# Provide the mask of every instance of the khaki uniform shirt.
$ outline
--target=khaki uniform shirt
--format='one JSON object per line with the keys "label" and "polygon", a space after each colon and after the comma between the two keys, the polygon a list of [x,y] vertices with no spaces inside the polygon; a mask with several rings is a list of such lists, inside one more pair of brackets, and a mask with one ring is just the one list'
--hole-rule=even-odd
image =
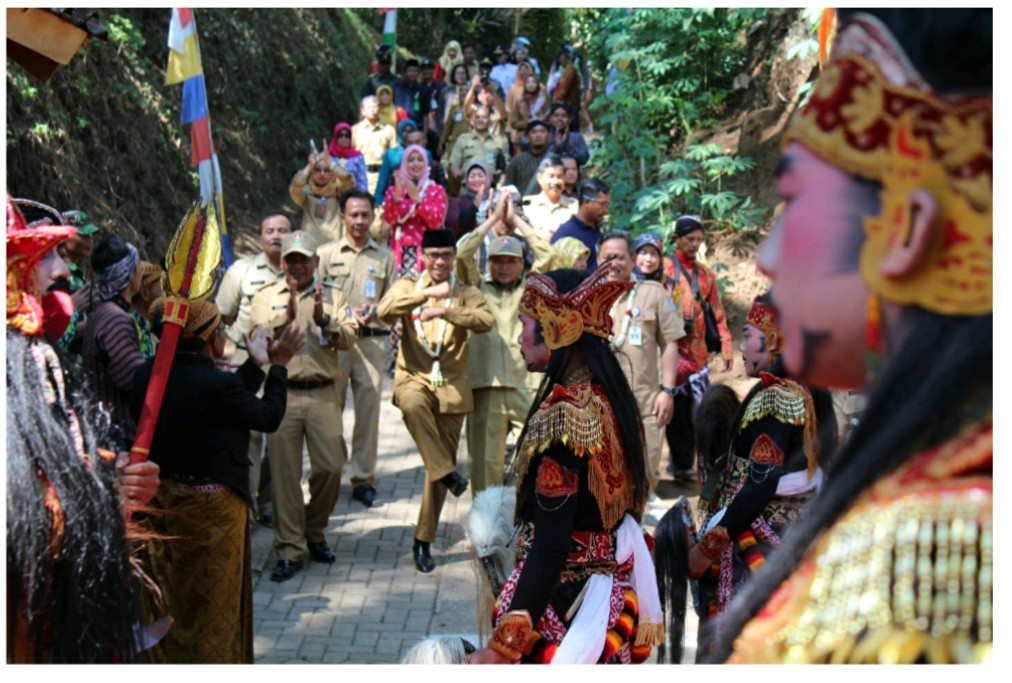
{"label": "khaki uniform shirt", "polygon": [[[447,324],[439,357],[444,383],[442,387],[431,387],[429,379],[433,361],[418,337],[412,317],[413,310],[419,305],[446,307],[446,299],[428,300],[418,288],[415,278],[403,278],[394,283],[379,305],[379,315],[388,325],[402,319],[404,327],[395,373],[395,396],[400,385],[420,382],[430,387],[439,402],[439,413],[459,414],[472,412],[473,400],[468,374],[469,331],[480,333],[489,331],[495,322],[485,298],[476,287],[458,281],[452,289],[450,302],[444,315]],[[436,318],[420,324],[432,350],[439,343],[436,338],[442,319]],[[420,275],[423,289],[433,284],[430,274],[426,272]]]}
{"label": "khaki uniform shirt", "polygon": [[[313,235],[320,246],[338,239],[343,235],[343,225],[338,197],[326,197],[323,203],[324,213],[322,218],[316,216],[315,210],[320,198],[313,195],[308,183],[299,179],[299,173],[292,179],[289,190],[291,197],[296,204],[303,208],[303,216],[300,229]],[[346,191],[354,187],[353,178],[351,184],[342,191]]]}
{"label": "khaki uniform shirt", "polygon": [[[475,161],[480,161],[486,165],[490,173],[494,173],[496,166],[496,155],[502,153],[504,162],[508,163],[510,158],[508,142],[505,137],[489,133],[484,141],[472,130],[459,137],[454,145],[449,159],[450,163],[455,164],[466,172],[467,165]],[[467,181],[465,176],[461,182]]]}
{"label": "khaki uniform shirt", "polygon": [[284,270],[274,271],[264,252],[254,256],[238,260],[227,269],[217,294],[215,302],[223,316],[235,316],[234,323],[226,328],[228,338],[240,347],[246,346],[242,334],[251,332],[250,315],[251,307],[254,296],[258,291],[268,285],[285,281]]}
{"label": "khaki uniform shirt", "polygon": [[367,166],[381,166],[383,156],[386,150],[397,146],[396,130],[378,120],[375,126],[364,119],[352,126],[352,143],[355,149],[362,153]]}
{"label": "khaki uniform shirt", "polygon": [[[319,261],[318,272],[323,279],[325,289],[331,287],[340,290],[353,309],[370,304],[378,304],[396,279],[396,266],[393,252],[370,238],[360,250],[356,250],[344,236],[337,241],[320,247],[318,251]],[[387,327],[375,318],[369,327],[382,329]]]}
{"label": "khaki uniform shirt", "polygon": [[627,334],[618,349],[617,357],[629,381],[642,415],[650,414],[661,384],[661,378],[658,371],[660,357],[667,345],[685,335],[683,318],[663,285],[653,281],[637,281],[631,304],[628,294],[622,296],[612,307],[613,331],[612,340],[617,344],[624,328]]}
{"label": "khaki uniform shirt", "polygon": [[553,204],[542,192],[526,200],[523,208],[527,221],[542,238],[549,241],[562,223],[568,221],[576,211],[578,207],[577,199],[561,196],[558,204]]}
{"label": "khaki uniform shirt", "polygon": [[[289,380],[310,381],[333,379],[339,376],[337,350],[347,350],[353,347],[357,338],[358,326],[348,311],[348,302],[338,289],[324,287],[322,293],[323,311],[332,319],[323,330],[312,320],[317,282],[314,278],[312,285],[298,295],[298,308],[295,322],[306,331],[306,345],[292,358],[287,367]],[[276,338],[288,323],[287,306],[290,294],[287,282],[283,281],[264,288],[254,296],[250,315],[252,325],[264,325],[273,330]]]}
{"label": "khaki uniform shirt", "polygon": [[[518,313],[526,279],[522,276],[515,288],[498,287],[487,274],[479,278],[474,256],[486,236],[476,230],[464,236],[458,243],[457,269],[461,279],[469,284],[477,283],[491,310],[495,323],[490,331],[472,335],[468,367],[473,388],[506,387],[529,391],[532,398],[544,374],[527,371],[518,340],[522,329]],[[542,272],[551,262],[555,252],[549,244],[536,235],[531,235],[527,240],[535,254],[534,271]]]}

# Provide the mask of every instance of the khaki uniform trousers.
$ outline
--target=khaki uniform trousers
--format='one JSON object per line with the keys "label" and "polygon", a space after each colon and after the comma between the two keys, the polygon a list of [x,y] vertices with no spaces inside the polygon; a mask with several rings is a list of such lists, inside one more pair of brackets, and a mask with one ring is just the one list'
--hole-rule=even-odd
{"label": "khaki uniform trousers", "polygon": [[502,484],[507,435],[512,428],[517,436],[523,427],[533,399],[527,391],[506,387],[488,387],[473,390],[474,412],[467,416],[466,436],[468,445],[470,476],[473,494],[477,494],[484,489]]}
{"label": "khaki uniform trousers", "polygon": [[360,337],[352,349],[338,355],[340,376],[336,383],[339,402],[338,409],[343,414],[349,382],[352,390],[352,401],[355,417],[351,445],[351,485],[375,484],[383,369],[386,353],[386,337],[382,336]]}
{"label": "khaki uniform trousers", "polygon": [[650,488],[648,493],[653,494],[659,481],[658,468],[659,468],[662,451],[664,432],[657,424],[656,418],[652,413],[642,416],[645,440],[644,446],[647,458],[646,466]]}
{"label": "khaki uniform trousers", "polygon": [[418,449],[426,469],[426,480],[415,535],[416,540],[430,543],[434,541],[441,511],[447,494],[447,487],[438,480],[456,470],[457,449],[465,414],[455,414],[439,413],[439,401],[431,389],[414,382],[395,391],[397,404],[402,412],[404,421]]}
{"label": "khaki uniform trousers", "polygon": [[[342,472],[346,459],[346,448],[342,433],[342,421],[335,384],[327,387],[303,390],[288,388],[286,415],[277,431],[266,436],[271,462],[275,546],[279,559],[295,561],[302,560],[308,551],[307,542],[323,542],[325,529],[338,499]],[[305,503],[302,488],[302,460],[303,440],[308,448],[310,467],[309,483],[310,501]]]}

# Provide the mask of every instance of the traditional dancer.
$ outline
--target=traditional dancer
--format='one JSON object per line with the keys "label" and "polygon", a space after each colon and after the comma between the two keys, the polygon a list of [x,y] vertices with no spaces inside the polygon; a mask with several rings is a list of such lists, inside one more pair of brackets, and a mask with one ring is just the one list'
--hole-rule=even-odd
{"label": "traditional dancer", "polygon": [[784,366],[802,381],[846,389],[866,384],[869,394],[865,416],[835,457],[828,481],[767,562],[725,613],[712,661],[773,662],[980,662],[992,659],[993,552],[992,473],[993,300],[992,125],[992,10],[885,9],[843,13],[830,63],[787,133],[777,188],[787,207],[757,256],[761,270],[770,276],[784,340]]}
{"label": "traditional dancer", "polygon": [[519,341],[529,370],[547,372],[518,441],[516,523],[520,525],[518,540],[519,561],[501,591],[494,615],[495,627],[490,643],[470,657],[471,663],[549,662],[556,663],[641,662],[663,638],[660,610],[653,567],[639,522],[646,503],[648,485],[641,424],[635,397],[607,342],[612,330],[610,310],[616,299],[632,287],[632,281],[606,282],[609,268],[602,268],[587,280],[584,272],[568,270],[529,274],[521,305],[522,332]]}

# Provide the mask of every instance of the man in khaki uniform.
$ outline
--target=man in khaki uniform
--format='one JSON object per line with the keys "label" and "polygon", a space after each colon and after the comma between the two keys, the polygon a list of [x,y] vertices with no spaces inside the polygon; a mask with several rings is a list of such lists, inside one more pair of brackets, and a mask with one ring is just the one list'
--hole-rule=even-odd
{"label": "man in khaki uniform", "polygon": [[[677,340],[685,335],[683,318],[663,285],[655,281],[639,280],[630,292],[617,300],[612,309],[613,331],[611,339],[619,360],[637,400],[644,429],[651,493],[657,487],[663,430],[672,417],[673,398],[678,362]],[[598,247],[598,267],[610,268],[609,281],[618,281],[631,279],[633,259],[629,234],[620,230],[603,234]],[[661,377],[657,377],[658,357],[660,357]]]}
{"label": "man in khaki uniform", "polygon": [[352,127],[352,143],[355,149],[362,153],[366,164],[368,187],[369,193],[375,195],[380,167],[386,150],[398,146],[396,131],[390,126],[379,120],[379,107],[378,100],[373,94],[362,99],[360,110],[361,120]]}
{"label": "man in khaki uniform", "polygon": [[494,320],[484,297],[476,287],[457,281],[454,275],[455,241],[452,229],[425,230],[420,248],[425,271],[417,277],[398,280],[379,303],[379,317],[389,325],[401,319],[404,327],[395,372],[393,402],[399,408],[426,467],[426,482],[412,550],[416,566],[423,573],[435,569],[428,546],[435,538],[440,512],[448,489],[456,496],[462,495],[468,483],[456,471],[456,453],[464,416],[473,409],[471,388],[467,373],[469,332],[481,333],[491,330]]}
{"label": "man in khaki uniform", "polygon": [[542,160],[538,167],[536,177],[542,191],[538,194],[524,199],[524,212],[529,222],[543,239],[550,241],[558,227],[570,219],[577,209],[577,201],[562,194],[565,188],[565,167],[560,157],[550,154]]}
{"label": "man in khaki uniform", "polygon": [[[450,171],[463,185],[463,176],[466,168],[474,161],[480,161],[485,164],[490,173],[494,173],[497,167],[504,168],[509,159],[509,143],[505,136],[495,135],[489,129],[490,117],[488,108],[482,105],[475,108],[471,116],[471,130],[458,137],[449,158]],[[504,161],[501,165],[497,165],[497,159],[500,155]],[[490,188],[494,184],[490,176],[489,183]]]}
{"label": "man in khaki uniform", "polygon": [[[250,311],[254,295],[265,286],[284,281],[284,273],[281,261],[281,247],[283,239],[291,232],[291,223],[287,217],[279,213],[272,213],[264,217],[260,224],[261,253],[235,261],[226,271],[216,297],[216,303],[226,324],[227,343],[226,354],[227,361],[233,370],[243,364],[248,357],[243,338],[243,334],[251,334]],[[256,519],[269,524],[271,519],[264,511],[270,503],[270,479],[269,460],[265,466],[264,437],[263,432],[251,431],[249,448],[250,470],[250,491],[254,504],[251,511]]]}
{"label": "man in khaki uniform", "polygon": [[375,486],[381,392],[387,338],[391,332],[378,318],[378,303],[396,279],[395,259],[391,250],[376,243],[368,233],[374,218],[373,196],[368,193],[353,188],[341,197],[341,214],[345,232],[342,238],[319,248],[320,272],[325,287],[334,287],[341,291],[350,303],[352,315],[359,327],[359,337],[350,352],[339,354],[339,374],[337,378],[338,410],[343,413],[348,385],[351,384],[355,417],[352,439],[351,470],[352,497],[371,508],[383,504],[377,497]]}
{"label": "man in khaki uniform", "polygon": [[[270,579],[277,582],[285,581],[302,568],[307,551],[314,560],[331,564],[336,559],[325,542],[324,532],[338,497],[343,466],[346,458],[335,378],[339,373],[338,350],[346,351],[354,347],[359,325],[350,314],[347,301],[339,289],[323,287],[314,275],[318,264],[316,240],[302,231],[289,234],[283,241],[282,252],[286,281],[267,286],[254,296],[251,312],[251,325],[264,325],[277,338],[287,325],[296,324],[306,331],[307,343],[288,364],[287,409],[278,431],[266,436],[272,460],[272,492],[274,500],[274,520],[275,546],[279,559]],[[309,504],[305,503],[301,487],[303,440],[308,446],[310,463]]]}
{"label": "man in khaki uniform", "polygon": [[[543,272],[553,260],[554,251],[515,211],[510,193],[502,192],[489,219],[458,241],[457,271],[463,281],[477,286],[486,299],[496,323],[491,331],[471,335],[468,368],[473,391],[474,411],[467,416],[466,429],[471,479],[474,493],[502,483],[507,435],[512,429],[521,430],[542,377],[542,373],[528,372],[518,341],[522,328],[519,318],[520,301],[526,282],[524,270],[524,243],[514,235],[518,234],[525,239],[536,256],[531,270]],[[479,276],[475,255],[482,243],[487,243],[489,272]]]}

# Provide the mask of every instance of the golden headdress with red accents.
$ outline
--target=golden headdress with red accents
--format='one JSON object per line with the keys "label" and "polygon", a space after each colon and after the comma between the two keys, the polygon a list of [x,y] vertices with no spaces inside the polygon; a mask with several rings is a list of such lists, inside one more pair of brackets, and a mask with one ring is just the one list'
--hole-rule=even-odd
{"label": "golden headdress with red accents", "polygon": [[757,295],[747,315],[746,322],[761,330],[765,334],[767,350],[772,355],[778,355],[781,351],[780,341],[782,337],[778,324],[776,309],[769,305],[765,295]]}
{"label": "golden headdress with red accents", "polygon": [[[861,273],[873,291],[895,303],[916,305],[947,315],[979,315],[993,311],[992,182],[993,171],[992,102],[991,95],[939,95],[912,66],[892,34],[878,19],[866,14],[857,14],[840,29],[830,59],[808,102],[798,113],[784,137],[784,146],[794,140],[846,173],[881,183],[881,215],[864,219],[867,238],[860,259]],[[928,191],[937,203],[935,231],[922,264],[903,277],[888,277],[878,267],[891,248],[908,241],[913,215],[909,194],[916,189]]]}
{"label": "golden headdress with red accents", "polygon": [[546,346],[552,351],[575,343],[584,332],[608,339],[612,333],[613,323],[610,311],[615,301],[635,285],[632,281],[608,281],[608,267],[599,269],[569,293],[559,294],[554,280],[545,275],[537,273],[528,274],[526,286],[521,298],[520,311],[541,323]]}
{"label": "golden headdress with red accents", "polygon": [[38,275],[37,268],[41,260],[60,242],[76,234],[76,227],[61,225],[39,225],[29,228],[21,212],[8,193],[7,201],[6,264],[7,270],[7,326],[30,336],[42,335],[43,310],[35,295]]}

